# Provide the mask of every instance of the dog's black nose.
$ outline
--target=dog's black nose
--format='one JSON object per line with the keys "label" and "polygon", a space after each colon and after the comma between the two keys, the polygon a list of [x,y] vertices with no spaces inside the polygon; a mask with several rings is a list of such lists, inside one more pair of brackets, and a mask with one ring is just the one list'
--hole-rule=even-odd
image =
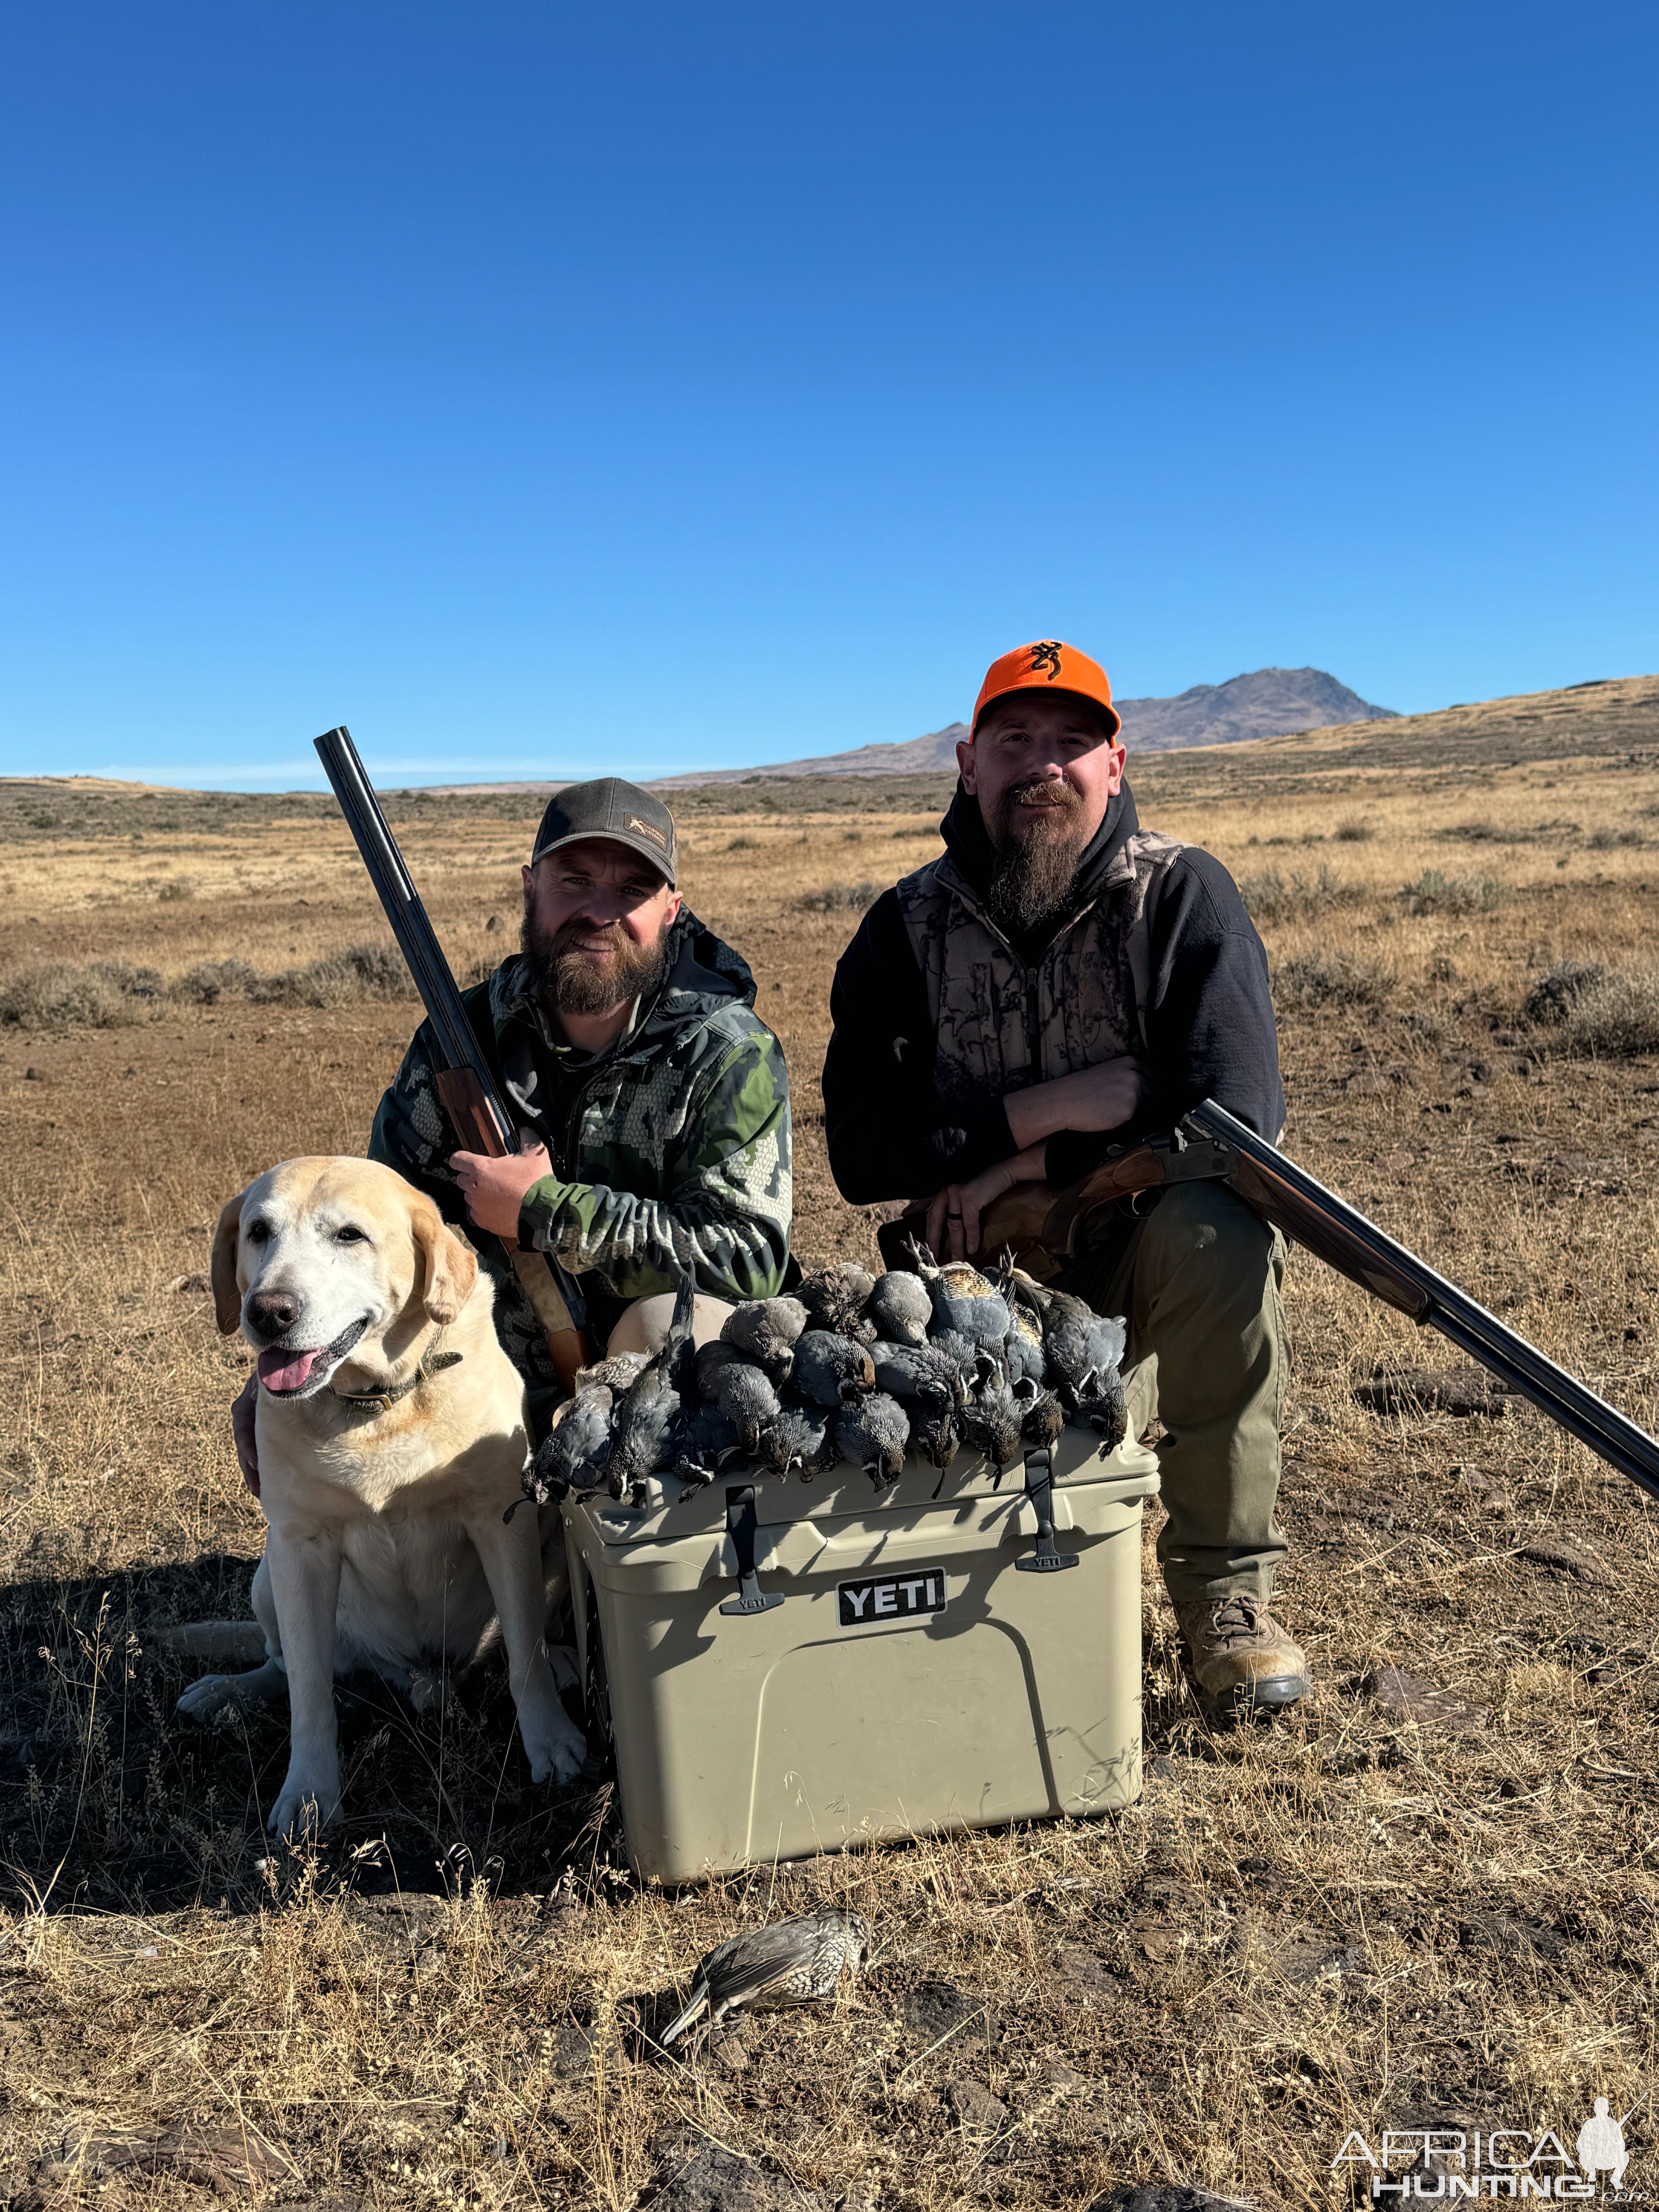
{"label": "dog's black nose", "polygon": [[246,1303],[246,1318],[251,1326],[261,1334],[275,1339],[285,1334],[293,1326],[300,1310],[298,1298],[290,1293],[280,1291],[256,1292]]}

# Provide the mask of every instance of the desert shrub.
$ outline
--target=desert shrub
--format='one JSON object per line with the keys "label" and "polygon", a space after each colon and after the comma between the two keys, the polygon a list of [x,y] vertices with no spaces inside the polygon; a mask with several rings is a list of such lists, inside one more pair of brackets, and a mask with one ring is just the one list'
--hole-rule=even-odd
{"label": "desert shrub", "polygon": [[[299,967],[264,974],[236,958],[197,963],[172,987],[172,995],[191,1004],[213,1005],[224,994],[244,996],[252,1004],[319,1006],[358,999],[410,1000],[417,994],[399,955],[392,948],[373,943],[353,945]],[[489,963],[483,970],[487,975],[494,963]]]}
{"label": "desert shrub", "polygon": [[1588,1054],[1625,1056],[1659,1051],[1659,967],[1645,965],[1611,970],[1586,987],[1565,1014],[1564,1041],[1569,1051]]}
{"label": "desert shrub", "polygon": [[867,881],[854,884],[836,884],[802,895],[797,902],[800,911],[820,914],[864,911],[879,896],[883,887],[876,883]]}
{"label": "desert shrub", "polygon": [[258,972],[248,963],[234,957],[195,963],[172,985],[170,995],[188,1004],[213,1005],[226,993],[245,994],[250,982],[258,981]]}
{"label": "desert shrub", "polygon": [[1357,902],[1363,895],[1359,888],[1346,882],[1322,862],[1311,878],[1293,872],[1287,879],[1273,868],[1244,877],[1238,885],[1247,909],[1256,921],[1277,922],[1310,917]]}
{"label": "desert shrub", "polygon": [[760,840],[744,835],[740,835],[729,841],[726,849],[729,852],[737,852],[759,849]]}
{"label": "desert shrub", "polygon": [[1523,1005],[1525,1018],[1534,1022],[1563,1023],[1587,991],[1603,981],[1607,972],[1602,963],[1565,961],[1559,963],[1535,982]]}
{"label": "desert shrub", "polygon": [[0,1025],[31,1030],[82,1028],[106,1029],[133,1023],[140,1018],[132,994],[97,969],[81,969],[66,963],[46,963],[21,970],[0,984]]}
{"label": "desert shrub", "polygon": [[163,902],[176,902],[187,900],[192,896],[194,886],[191,880],[185,878],[173,878],[162,882],[157,889],[157,900]]}
{"label": "desert shrub", "polygon": [[1358,842],[1369,841],[1376,836],[1374,825],[1357,819],[1349,819],[1340,823],[1334,833],[1336,842]]}
{"label": "desert shrub", "polygon": [[1427,869],[1413,882],[1401,886],[1399,895],[1408,913],[1414,915],[1442,915],[1461,916],[1493,911],[1511,896],[1511,887],[1501,878],[1486,873],[1467,878],[1449,876],[1437,869]]}
{"label": "desert shrub", "polygon": [[1586,842],[1591,850],[1603,851],[1620,848],[1641,848],[1648,842],[1642,832],[1632,828],[1615,829],[1602,827],[1591,833]]}
{"label": "desert shrub", "polygon": [[1382,1003],[1390,994],[1396,979],[1393,969],[1382,961],[1339,952],[1323,956],[1302,956],[1287,960],[1273,971],[1272,981],[1274,1003],[1281,1010],[1310,1011],[1328,1006],[1370,1006]]}

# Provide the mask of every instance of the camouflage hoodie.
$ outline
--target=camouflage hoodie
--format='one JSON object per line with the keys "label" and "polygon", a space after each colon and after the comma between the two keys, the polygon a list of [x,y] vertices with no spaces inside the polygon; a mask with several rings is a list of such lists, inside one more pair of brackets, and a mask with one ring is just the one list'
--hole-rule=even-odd
{"label": "camouflage hoodie", "polygon": [[[522,955],[510,956],[488,980],[464,994],[479,1043],[524,1126],[547,1144],[555,1170],[526,1194],[519,1238],[549,1254],[574,1283],[573,1310],[597,1348],[632,1299],[671,1289],[689,1268],[702,1290],[735,1301],[775,1294],[787,1267],[792,1199],[790,1119],[787,1070],[779,1042],[752,1010],[756,988],[745,962],[685,910],[670,930],[667,978],[653,1000],[641,1003],[629,1028],[604,1054],[579,1054],[557,1038],[530,988]],[[450,1221],[465,1227],[465,1211],[447,1161],[458,1142],[437,1097],[430,1025],[422,1024],[376,1115],[368,1152],[433,1196]],[[494,1238],[474,1237],[496,1285],[495,1322],[504,1347],[534,1388],[553,1382],[542,1331]]]}

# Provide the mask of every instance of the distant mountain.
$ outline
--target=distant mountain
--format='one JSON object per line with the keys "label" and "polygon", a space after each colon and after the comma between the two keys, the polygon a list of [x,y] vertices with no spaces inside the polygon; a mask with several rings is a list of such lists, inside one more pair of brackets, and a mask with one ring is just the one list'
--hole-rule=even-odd
{"label": "distant mountain", "polygon": [[[1322,670],[1267,668],[1234,678],[1219,685],[1198,685],[1172,698],[1127,699],[1117,702],[1124,723],[1123,737],[1133,752],[1230,743],[1353,722],[1394,719],[1394,710],[1370,704]],[[830,774],[905,774],[954,772],[955,745],[969,735],[967,725],[958,721],[932,733],[899,743],[869,744],[831,755],[752,768],[689,773],[658,779],[662,785],[678,787],[739,781],[752,776],[791,777]]]}

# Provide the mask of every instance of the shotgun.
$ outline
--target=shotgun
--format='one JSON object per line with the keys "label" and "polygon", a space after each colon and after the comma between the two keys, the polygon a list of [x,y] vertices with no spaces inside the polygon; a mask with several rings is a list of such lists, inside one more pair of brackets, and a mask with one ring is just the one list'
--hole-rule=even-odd
{"label": "shotgun", "polygon": [[[518,1127],[477,1042],[455,980],[350,737],[342,725],[313,743],[426,1011],[439,1050],[447,1064],[435,1073],[440,1098],[459,1138],[458,1148],[498,1158],[518,1151]],[[575,1374],[588,1360],[584,1339],[573,1320],[556,1267],[544,1256],[501,1238],[510,1264],[545,1334],[551,1362],[567,1394],[574,1392]]]}
{"label": "shotgun", "polygon": [[[1058,1194],[1039,1185],[1017,1187],[987,1209],[981,1224],[981,1254],[1007,1247],[1039,1279],[1052,1278],[1089,1248],[1091,1221],[1143,1193],[1195,1178],[1223,1181],[1266,1221],[1370,1293],[1419,1324],[1436,1329],[1651,1496],[1659,1497],[1659,1446],[1653,1438],[1213,1101],[1206,1100],[1188,1113],[1170,1134],[1114,1150],[1101,1166]],[[884,1226],[878,1235],[889,1264],[897,1264],[907,1236],[925,1237],[926,1205]]]}

